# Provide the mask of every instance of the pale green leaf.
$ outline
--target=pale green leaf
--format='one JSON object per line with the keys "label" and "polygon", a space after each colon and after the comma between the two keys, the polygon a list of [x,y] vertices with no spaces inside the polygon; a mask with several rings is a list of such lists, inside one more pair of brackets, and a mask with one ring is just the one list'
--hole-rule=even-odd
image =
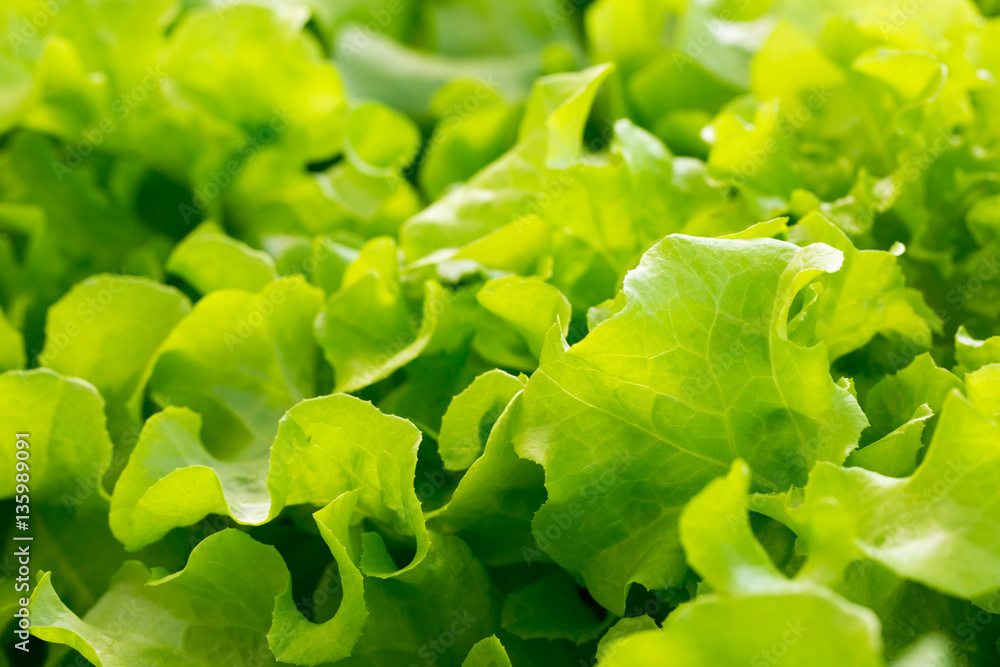
{"label": "pale green leaf", "polygon": [[220,227],[209,221],[199,226],[175,247],[166,265],[167,271],[182,278],[202,295],[218,289],[239,289],[251,292],[257,292],[279,277],[274,260],[268,253],[256,250],[225,234]]}
{"label": "pale green leaf", "polygon": [[151,398],[161,406],[177,405],[191,408],[203,416],[204,442],[217,456],[254,458],[266,449],[274,438],[279,418],[293,405],[316,394],[316,373],[319,351],[313,336],[313,321],[321,306],[323,293],[297,276],[274,281],[257,294],[236,290],[216,290],[199,301],[189,315],[176,326],[160,348],[149,382]]}
{"label": "pale green leaf", "polygon": [[184,570],[172,575],[151,571],[137,561],[127,561],[97,604],[82,619],[68,610],[52,588],[52,578],[60,575],[45,572],[31,597],[32,633],[43,640],[70,645],[98,667],[122,667],[140,665],[151,667],[207,667],[222,664],[276,664],[266,642],[275,597],[290,584],[288,572],[276,550],[232,529],[208,537],[193,551]]}
{"label": "pale green leaf", "polygon": [[[337,391],[355,391],[381,380],[419,356],[429,343],[436,329],[438,318],[446,307],[449,296],[436,282],[426,282],[422,315],[411,310],[400,282],[395,242],[388,238],[378,238],[366,243],[357,259],[346,268],[340,290],[331,296],[315,321],[316,336],[328,360],[334,368]],[[362,319],[357,316],[360,312],[366,313]]]}
{"label": "pale green leaf", "polygon": [[462,667],[511,667],[511,663],[503,646],[499,639],[494,635],[482,640],[475,644],[462,664]]}
{"label": "pale green leaf", "polygon": [[[572,312],[571,304],[557,288],[536,277],[507,276],[486,282],[476,295],[477,302],[501,322],[485,324],[484,330],[477,333],[474,345],[483,357],[497,362],[502,366],[531,370],[537,362],[548,330],[558,323],[563,336],[567,333]],[[509,344],[503,338],[504,331],[499,332],[495,329],[508,330],[516,336]]]}
{"label": "pale green leaf", "polygon": [[538,548],[532,536],[531,519],[545,499],[542,470],[539,466],[518,456],[512,442],[512,426],[520,397],[515,396],[492,426],[483,452],[464,474],[448,503],[443,507],[428,514],[428,526],[440,532],[459,534],[483,562],[490,566],[548,560]]}
{"label": "pale green leaf", "polygon": [[884,437],[852,452],[844,464],[848,467],[859,467],[891,477],[907,477],[915,471],[919,452],[923,447],[922,437],[927,423],[933,415],[929,406],[925,404],[918,408],[911,419]]}
{"label": "pale green leaf", "polygon": [[825,243],[844,252],[844,262],[840,270],[817,281],[812,287],[814,295],[790,325],[793,338],[805,344],[824,342],[832,361],[864,345],[877,334],[901,336],[918,348],[929,348],[932,331],[941,329],[936,316],[925,317],[926,305],[915,309],[913,292],[907,289],[897,258],[888,252],[855,249],[848,238],[830,221],[818,213],[811,213],[789,230],[789,240],[800,245],[819,242]]}
{"label": "pale green leaf", "polygon": [[997,544],[1000,522],[1000,504],[993,481],[1000,470],[1000,451],[996,450],[1000,427],[956,391],[948,397],[924,460],[912,476],[897,480],[858,468],[841,468],[824,462],[816,466],[801,498],[780,508],[775,499],[754,507],[789,524],[806,541],[813,561],[828,560],[834,570],[863,555],[883,565],[897,574],[958,597],[975,598],[1000,590],[1000,551]]}
{"label": "pale green leaf", "polygon": [[39,364],[67,375],[85,379],[97,388],[106,402],[109,430],[114,441],[118,444],[119,459],[114,467],[115,472],[119,471],[136,440],[141,422],[141,400],[152,364],[158,349],[173,329],[191,310],[189,299],[175,289],[143,278],[110,274],[102,274],[80,282],[49,309],[46,325],[46,344],[39,357]]}
{"label": "pale green leaf", "polygon": [[[11,371],[0,375],[0,425],[8,435],[3,440],[0,449],[13,470],[15,460],[27,460],[30,470],[30,498],[33,503],[62,505],[65,497],[71,497],[78,484],[90,485],[91,491],[79,504],[100,506],[104,501],[100,481],[111,462],[113,446],[105,427],[104,401],[93,386],[82,380],[64,377],[46,368],[27,371]],[[0,482],[0,498],[14,497],[16,481],[13,472]],[[27,451],[27,456],[14,458],[18,451]],[[17,445],[18,441],[27,443],[26,447]]]}
{"label": "pale green leaf", "polygon": [[548,499],[533,521],[536,541],[560,565],[580,574],[594,598],[613,611],[621,612],[629,584],[636,581],[651,589],[677,584],[685,568],[676,530],[679,511],[709,480],[726,473],[735,457],[745,458],[753,470],[755,487],[778,489],[803,481],[815,461],[843,462],[866,422],[854,398],[831,379],[824,350],[802,347],[786,338],[787,315],[795,294],[818,275],[840,268],[840,252],[821,244],[801,248],[775,240],[709,240],[676,235],[653,247],[625,280],[626,306],[568,350],[557,335],[551,335],[540,365],[521,397],[522,414],[514,429],[517,452],[545,467]]}
{"label": "pale green leaf", "polygon": [[442,420],[440,435],[438,439],[439,453],[446,469],[458,471],[468,469],[482,454],[492,428],[515,394],[524,389],[522,381],[500,370],[494,370],[477,377],[467,388],[453,398]]}

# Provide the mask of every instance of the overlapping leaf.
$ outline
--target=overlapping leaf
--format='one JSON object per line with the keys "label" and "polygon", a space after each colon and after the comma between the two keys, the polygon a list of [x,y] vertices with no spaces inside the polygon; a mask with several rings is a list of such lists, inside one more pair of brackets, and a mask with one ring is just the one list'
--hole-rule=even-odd
{"label": "overlapping leaf", "polygon": [[830,379],[823,347],[804,348],[787,338],[787,313],[797,292],[818,275],[840,268],[841,253],[821,243],[802,248],[771,240],[710,240],[672,235],[649,251],[625,280],[625,307],[568,350],[557,334],[550,336],[541,364],[526,386],[514,435],[517,452],[545,467],[548,501],[533,519],[535,538],[558,563],[582,575],[592,596],[615,612],[623,608],[628,585],[636,581],[652,589],[677,584],[685,568],[676,533],[678,513],[693,495],[738,457],[749,460],[760,488],[779,488],[802,482],[815,461],[843,462],[866,422],[854,398]]}

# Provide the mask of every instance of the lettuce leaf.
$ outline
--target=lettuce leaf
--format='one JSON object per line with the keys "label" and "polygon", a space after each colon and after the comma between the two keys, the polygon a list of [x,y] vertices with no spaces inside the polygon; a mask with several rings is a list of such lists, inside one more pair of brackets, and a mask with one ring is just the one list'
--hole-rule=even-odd
{"label": "lettuce leaf", "polygon": [[60,373],[86,380],[97,388],[106,402],[108,428],[117,450],[112,475],[120,472],[126,458],[137,440],[141,423],[141,400],[156,352],[173,329],[191,310],[189,299],[175,289],[146,279],[108,274],[101,274],[82,281],[49,309],[46,324],[46,344],[38,358],[39,363]]}
{"label": "lettuce leaf", "polygon": [[491,636],[477,643],[470,651],[465,661],[462,663],[463,667],[510,667],[511,663],[501,643],[495,636]]}
{"label": "lettuce leaf", "polygon": [[[994,460],[1000,436],[1000,25],[993,2],[962,0],[473,0],[414,3],[397,0],[8,0],[0,14],[0,420],[0,450],[16,469],[0,484],[5,544],[30,535],[31,566],[0,558],[3,621],[0,665],[17,664],[30,629],[28,662],[175,665],[825,665],[988,667],[1000,661],[1000,573]],[[30,623],[12,615],[30,596]]]}
{"label": "lettuce leaf", "polygon": [[758,488],[783,488],[803,481],[816,461],[843,462],[867,422],[853,397],[830,379],[823,346],[807,348],[789,340],[786,321],[795,294],[817,276],[840,268],[841,253],[821,243],[801,248],[775,240],[713,240],[674,235],[654,247],[625,279],[625,307],[567,350],[557,332],[551,333],[539,368],[525,388],[514,439],[517,452],[545,467],[548,500],[532,521],[536,540],[555,561],[582,576],[597,602],[620,614],[630,582],[656,589],[678,584],[685,568],[677,536],[677,515],[694,493],[728,468],[733,458],[744,457],[751,463]]}
{"label": "lettuce leaf", "polygon": [[[0,425],[13,436],[5,440],[0,450],[9,461],[22,461],[27,467],[0,485],[0,498],[11,511],[0,529],[9,545],[30,546],[31,580],[35,571],[58,570],[62,575],[53,583],[68,608],[79,614],[87,611],[105,592],[113,576],[128,556],[108,528],[108,498],[102,482],[114,458],[114,446],[106,429],[105,404],[95,388],[83,380],[65,377],[45,368],[27,371],[11,371],[0,375]],[[159,565],[175,565],[184,552],[177,540],[169,539],[145,551],[142,555]],[[15,591],[14,568],[8,571],[8,586],[0,598],[0,608],[12,608],[27,590]],[[13,435],[26,432],[26,449]],[[15,509],[23,521],[22,525],[15,522]],[[13,538],[27,536],[33,539],[23,542]],[[14,457],[22,450],[29,456]]]}
{"label": "lettuce leaf", "polygon": [[189,234],[184,240],[175,247],[165,267],[168,272],[181,278],[200,293],[205,294],[218,289],[239,289],[256,293],[278,277],[275,261],[271,256],[261,251],[257,251],[226,235],[218,226],[211,223],[203,223]]}
{"label": "lettuce leaf", "polygon": [[[351,491],[360,493],[354,502],[356,512],[363,513],[395,534],[415,536],[418,547],[413,565],[426,553],[428,538],[412,484],[420,435],[407,421],[385,415],[366,402],[343,394],[302,401],[283,416],[271,451],[253,459],[221,460],[212,455],[200,441],[201,418],[186,408],[168,408],[148,420],[138,444],[112,495],[110,522],[117,537],[131,550],[156,541],[174,527],[192,524],[211,513],[228,514],[242,524],[261,524],[274,518],[287,505],[306,503],[325,506]],[[311,462],[306,466],[296,465],[304,456]],[[176,498],[184,488],[183,501]],[[373,563],[373,572],[383,567]]]}
{"label": "lettuce leaf", "polygon": [[955,390],[947,398],[936,430],[920,467],[909,477],[897,480],[858,468],[840,468],[823,462],[817,465],[802,493],[789,505],[790,497],[762,497],[753,507],[791,525],[810,546],[813,560],[836,573],[854,559],[867,557],[903,577],[959,597],[976,600],[994,592],[997,587],[997,562],[991,551],[996,519],[992,491],[987,482],[996,464],[997,423]]}
{"label": "lettuce leaf", "polygon": [[[852,604],[823,587],[787,580],[776,568],[766,552],[753,536],[747,516],[747,495],[752,477],[745,463],[736,460],[727,477],[716,479],[698,494],[681,515],[681,537],[691,563],[713,590],[676,609],[661,629],[633,633],[612,644],[602,665],[653,665],[669,656],[682,658],[686,664],[699,665],[748,663],[761,665],[779,658],[791,664],[815,664],[834,652],[854,665],[883,665],[878,621],[868,609]],[[739,641],[719,641],[715,638],[735,635]]]}
{"label": "lettuce leaf", "polygon": [[316,373],[319,351],[312,334],[312,323],[321,306],[323,293],[299,277],[289,277],[270,283],[257,293],[229,289],[214,291],[198,302],[192,310],[172,331],[160,347],[149,378],[149,396],[160,406],[185,406],[197,411],[204,419],[205,439],[211,450],[221,456],[251,458],[267,448],[276,433],[278,420],[291,407],[303,399],[316,395]]}
{"label": "lettuce leaf", "polygon": [[43,639],[67,644],[100,667],[141,663],[152,665],[210,665],[229,660],[240,664],[258,660],[261,665],[277,665],[265,642],[275,598],[287,584],[288,572],[276,551],[235,530],[227,530],[207,538],[193,550],[185,569],[171,576],[160,570],[152,571],[134,560],[124,564],[101,599],[82,619],[67,609],[52,588],[52,573],[43,573],[31,598],[33,632]]}

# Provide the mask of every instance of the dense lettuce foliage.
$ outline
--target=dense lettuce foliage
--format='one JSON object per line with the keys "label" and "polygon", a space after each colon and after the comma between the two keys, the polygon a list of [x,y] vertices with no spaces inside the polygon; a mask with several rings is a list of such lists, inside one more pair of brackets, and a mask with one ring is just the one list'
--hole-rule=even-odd
{"label": "dense lettuce foliage", "polygon": [[[1000,18],[993,0],[159,0],[4,0],[0,21],[0,454],[11,471],[19,432],[30,434],[30,499],[11,472],[0,478],[2,665],[189,667],[344,664],[378,667],[822,665],[924,667],[1000,665]],[[15,536],[32,535],[30,604],[16,590]],[[28,604],[32,638],[24,645],[10,616]],[[28,529],[14,522],[16,506],[30,505]]]}

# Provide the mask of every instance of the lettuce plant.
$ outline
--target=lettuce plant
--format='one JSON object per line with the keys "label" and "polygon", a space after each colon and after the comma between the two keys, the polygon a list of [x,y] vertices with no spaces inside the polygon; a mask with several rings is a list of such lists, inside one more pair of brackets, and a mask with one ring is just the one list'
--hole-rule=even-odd
{"label": "lettuce plant", "polygon": [[997,2],[961,0],[464,0],[455,3],[388,0],[10,0],[0,14],[0,445],[3,458],[0,665],[172,667],[368,665],[373,667],[700,666],[983,667],[1000,664],[1000,40]]}

